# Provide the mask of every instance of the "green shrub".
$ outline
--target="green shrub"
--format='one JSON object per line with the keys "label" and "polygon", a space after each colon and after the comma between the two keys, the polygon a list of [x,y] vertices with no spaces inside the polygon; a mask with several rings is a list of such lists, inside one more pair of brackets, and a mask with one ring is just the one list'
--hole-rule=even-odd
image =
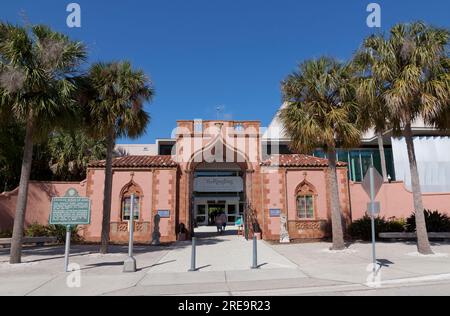
{"label": "green shrub", "polygon": [[[360,239],[366,241],[372,240],[372,235],[371,216],[366,215],[360,219],[353,222],[349,227],[348,232],[351,237],[355,239]],[[377,217],[375,221],[376,238],[378,239],[378,234],[386,232],[405,232],[405,221],[393,218],[389,219]]]}
{"label": "green shrub", "polygon": [[[49,225],[48,228],[50,235],[50,236],[55,237],[57,238],[58,242],[62,242],[61,243],[65,242],[66,236],[66,226],[60,225]],[[72,225],[71,236],[71,242],[82,242],[82,238],[78,235],[79,231],[78,227],[73,227]]]}
{"label": "green shrub", "polygon": [[0,231],[0,238],[12,238],[12,230],[8,230],[6,231]]}
{"label": "green shrub", "polygon": [[[429,232],[437,232],[435,233],[444,232],[450,232],[450,218],[449,216],[438,211],[433,212],[429,210],[424,210],[427,230]],[[416,232],[416,218],[414,212],[407,220],[406,228],[408,232]]]}
{"label": "green shrub", "polygon": [[[60,225],[52,225],[46,226],[36,223],[29,226],[25,231],[25,236],[30,237],[56,237],[58,242],[62,243],[65,242],[66,236],[66,226]],[[78,233],[79,231],[76,226],[72,227],[71,236],[71,242],[81,242],[82,240]]]}
{"label": "green shrub", "polygon": [[42,225],[37,223],[34,223],[28,227],[25,231],[25,236],[28,237],[49,237],[50,235],[50,233],[47,226]]}
{"label": "green shrub", "polygon": [[407,229],[406,228],[407,223],[405,219],[400,219],[393,217],[394,218],[390,218],[386,223],[386,231],[384,232],[403,232]]}

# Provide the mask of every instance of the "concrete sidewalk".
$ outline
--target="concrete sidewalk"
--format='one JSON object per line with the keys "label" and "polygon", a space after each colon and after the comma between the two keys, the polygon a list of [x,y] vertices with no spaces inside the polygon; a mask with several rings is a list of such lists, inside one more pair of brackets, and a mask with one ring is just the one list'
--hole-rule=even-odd
{"label": "concrete sidewalk", "polygon": [[[372,247],[370,243],[357,243],[350,245],[346,251],[334,253],[328,250],[332,244],[324,243],[310,243],[312,244],[280,245],[272,245],[273,249],[299,266],[303,273],[310,277],[361,284],[365,284],[371,275],[372,261]],[[377,243],[377,258],[381,266],[379,272],[379,276],[382,282],[387,280],[414,278],[433,275],[443,275],[450,274],[450,244],[433,244],[434,256],[422,256],[418,254],[415,243]]]}
{"label": "concrete sidewalk", "polygon": [[[213,234],[206,238],[199,238],[197,244],[197,262],[196,266],[200,272],[213,271],[224,271],[247,270],[252,266],[252,256],[253,242],[236,235],[232,230],[228,235],[221,235]],[[151,269],[150,273],[185,272],[190,268],[191,256],[191,242],[179,242],[176,246],[162,258],[158,265]],[[264,241],[258,241],[257,251],[258,253],[258,264],[261,270],[282,268],[291,269],[297,269],[298,266],[277,252]],[[208,233],[207,229],[203,228],[203,233]],[[211,230],[216,228],[208,228]]]}
{"label": "concrete sidewalk", "polygon": [[[169,247],[136,247],[136,256],[139,271],[131,274],[122,274],[122,264],[127,255],[127,247],[114,246],[110,255],[99,255],[97,246],[73,246],[71,261],[80,265],[81,287],[67,287],[68,274],[63,272],[63,247],[29,248],[24,251],[24,264],[11,266],[8,262],[8,250],[0,248],[0,295],[237,295],[241,296],[262,295],[382,295],[397,295],[405,293],[429,294],[435,292],[442,295],[450,295],[450,244],[434,244],[433,248],[438,255],[427,257],[417,256],[415,244],[402,243],[381,243],[377,248],[382,265],[379,275],[381,288],[375,289],[368,286],[367,282],[370,278],[371,245],[358,243],[352,245],[344,252],[333,253],[328,250],[330,244],[324,243],[273,245],[260,240],[258,246],[260,269],[251,271],[251,243],[236,235],[214,236],[199,241],[198,252],[198,272],[186,272],[190,263],[190,242],[177,243]],[[437,286],[429,288],[430,283]]]}

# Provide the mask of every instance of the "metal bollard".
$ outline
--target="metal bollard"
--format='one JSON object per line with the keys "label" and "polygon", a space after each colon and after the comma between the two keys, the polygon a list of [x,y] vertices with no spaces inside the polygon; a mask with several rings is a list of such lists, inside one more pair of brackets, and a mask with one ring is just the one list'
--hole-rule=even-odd
{"label": "metal bollard", "polygon": [[257,251],[257,237],[255,236],[253,236],[253,263],[251,269],[258,269],[259,267],[258,268]]}
{"label": "metal bollard", "polygon": [[196,247],[197,239],[198,238],[194,237],[192,239],[192,246],[191,263],[191,268],[187,271],[190,272],[195,272],[197,271],[196,266]]}

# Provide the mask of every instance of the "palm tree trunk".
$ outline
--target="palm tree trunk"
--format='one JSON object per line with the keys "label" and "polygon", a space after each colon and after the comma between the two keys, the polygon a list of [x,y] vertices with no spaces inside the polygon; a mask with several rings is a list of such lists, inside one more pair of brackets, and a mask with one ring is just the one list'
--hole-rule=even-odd
{"label": "palm tree trunk", "polygon": [[342,250],[346,248],[345,246],[343,230],[342,222],[342,218],[339,195],[339,191],[337,175],[336,150],[333,148],[328,151],[328,157],[329,161],[328,172],[329,185],[331,200],[331,209],[332,231],[332,237],[333,241],[332,250]]}
{"label": "palm tree trunk", "polygon": [[407,148],[410,166],[411,179],[413,195],[416,222],[417,238],[417,244],[419,253],[426,255],[433,254],[429,241],[428,236],[425,219],[423,202],[422,199],[422,195],[418,170],[413,139],[412,131],[410,121],[405,126],[404,131],[404,135],[407,146]]}
{"label": "palm tree trunk", "polygon": [[105,175],[104,190],[103,213],[102,227],[101,242],[101,246],[100,253],[104,254],[108,253],[109,242],[110,238],[110,224],[111,210],[112,188],[112,159],[115,141],[115,133],[114,129],[111,129],[108,136],[107,141],[107,151],[106,164]]}
{"label": "palm tree trunk", "polygon": [[18,196],[16,206],[12,239],[11,243],[10,262],[12,264],[17,264],[21,263],[22,242],[24,231],[25,217],[27,204],[28,188],[32,164],[33,148],[33,140],[34,124],[32,116],[32,113],[30,113],[27,123],[22,165]]}
{"label": "palm tree trunk", "polygon": [[385,152],[384,147],[383,135],[382,132],[378,132],[377,134],[379,150],[381,162],[382,171],[382,175],[384,180],[384,182],[388,182],[388,178],[387,169]]}

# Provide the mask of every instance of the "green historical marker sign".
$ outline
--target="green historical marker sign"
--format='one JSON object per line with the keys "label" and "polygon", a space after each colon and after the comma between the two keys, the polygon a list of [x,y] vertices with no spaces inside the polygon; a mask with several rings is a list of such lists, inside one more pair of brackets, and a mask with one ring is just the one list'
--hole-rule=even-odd
{"label": "green historical marker sign", "polygon": [[80,197],[76,189],[71,188],[67,192],[64,197],[56,197],[52,199],[51,207],[51,211],[49,223],[52,225],[85,225],[90,224],[90,198]]}

